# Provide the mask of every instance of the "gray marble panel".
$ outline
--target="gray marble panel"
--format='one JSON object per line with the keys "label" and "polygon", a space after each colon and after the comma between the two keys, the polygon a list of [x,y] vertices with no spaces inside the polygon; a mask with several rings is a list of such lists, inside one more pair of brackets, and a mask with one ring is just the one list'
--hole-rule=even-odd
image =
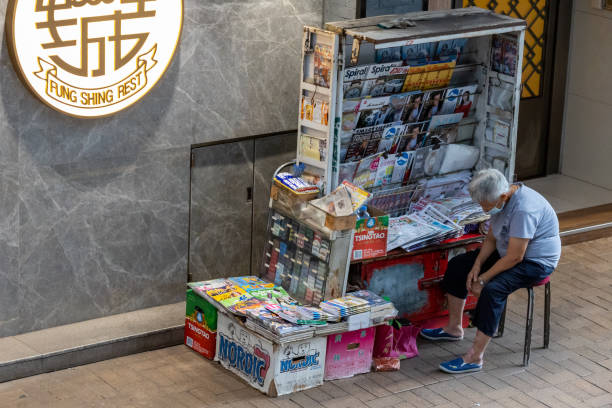
{"label": "gray marble panel", "polygon": [[20,323],[20,307],[19,303],[20,295],[18,260],[19,249],[18,234],[19,208],[18,195],[18,172],[14,164],[7,164],[3,162],[0,166],[0,337],[14,332]]}
{"label": "gray marble panel", "polygon": [[295,159],[297,142],[297,135],[294,131],[289,133],[283,134],[257,139],[255,143],[254,188],[253,212],[252,265],[252,274],[259,275],[267,237],[267,229],[270,194],[270,189],[274,172],[281,165]]}
{"label": "gray marble panel", "polygon": [[[164,78],[140,103],[110,118],[91,120],[72,119],[48,108],[27,91],[14,72],[4,40],[0,49],[0,282],[0,336],[13,334],[181,300],[188,264],[189,197],[189,154],[191,145],[296,128],[302,24],[321,24],[322,0],[302,2],[297,0],[185,0],[185,20],[182,40],[174,60]],[[219,231],[220,242],[209,244],[213,256],[224,246],[233,246],[243,263],[238,269],[248,271],[251,261],[250,243],[240,231],[251,224],[252,207],[233,210],[210,205],[226,216],[236,212],[241,229],[213,222],[206,226]],[[231,195],[221,187],[211,191],[204,205]],[[4,21],[8,0],[0,0],[0,21]],[[242,192],[234,202],[246,205]]]}
{"label": "gray marble panel", "polygon": [[119,157],[108,160],[80,162],[67,165],[41,166],[24,159],[20,174],[20,285],[23,292],[19,332],[33,330],[176,301],[183,297],[186,280],[186,267],[188,211],[188,185],[183,181],[189,178],[189,150],[185,148],[157,152],[134,157]]}
{"label": "gray marble panel", "polygon": [[247,188],[252,188],[253,178],[253,140],[229,143],[199,148],[192,150],[194,161],[191,173],[191,202],[190,225],[189,269],[192,281],[199,281],[222,277],[248,275],[250,271],[251,255],[252,201],[247,200]]}

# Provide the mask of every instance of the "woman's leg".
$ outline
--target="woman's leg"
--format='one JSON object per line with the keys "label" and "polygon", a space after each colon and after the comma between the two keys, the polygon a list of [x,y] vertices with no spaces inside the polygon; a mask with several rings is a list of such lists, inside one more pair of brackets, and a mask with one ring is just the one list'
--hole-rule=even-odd
{"label": "woman's leg", "polygon": [[[447,298],[449,317],[448,324],[442,328],[445,332],[455,336],[462,336],[463,332],[462,321],[465,302],[468,292],[466,286],[467,277],[474,264],[479,251],[475,250],[457,256],[450,260],[442,284],[443,288],[447,294]],[[484,264],[482,269],[485,271],[500,258],[496,250]]]}
{"label": "woman's leg", "polygon": [[472,348],[462,357],[466,363],[473,363],[482,364],[484,353],[491,339],[494,335],[497,329],[503,309],[509,295],[520,288],[530,287],[545,277],[546,271],[540,266],[528,261],[523,261],[514,267],[498,275],[489,282],[484,287],[479,298],[473,323],[478,329]]}
{"label": "woman's leg", "polygon": [[465,304],[465,298],[461,299],[450,294],[447,294],[447,301],[448,305],[449,319],[447,325],[443,327],[444,331],[454,336],[463,336],[463,329],[462,325],[463,311]]}

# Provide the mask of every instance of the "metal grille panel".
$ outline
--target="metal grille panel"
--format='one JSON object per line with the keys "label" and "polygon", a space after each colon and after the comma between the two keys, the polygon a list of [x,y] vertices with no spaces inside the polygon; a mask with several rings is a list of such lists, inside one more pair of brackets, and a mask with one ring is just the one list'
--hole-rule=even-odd
{"label": "metal grille panel", "polygon": [[541,95],[542,80],[544,69],[544,57],[546,30],[548,10],[548,4],[547,0],[463,0],[464,7],[475,6],[491,10],[501,14],[523,19],[527,21],[527,28],[525,36],[525,45],[523,63],[523,85],[522,98],[528,98],[537,97]]}

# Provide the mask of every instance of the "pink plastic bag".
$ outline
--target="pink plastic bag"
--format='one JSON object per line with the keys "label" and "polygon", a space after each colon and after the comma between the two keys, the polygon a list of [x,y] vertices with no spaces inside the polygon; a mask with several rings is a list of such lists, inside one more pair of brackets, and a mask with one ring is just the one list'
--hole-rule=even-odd
{"label": "pink plastic bag", "polygon": [[374,358],[387,357],[396,357],[402,359],[411,358],[419,355],[416,343],[416,339],[420,329],[415,326],[401,326],[398,328],[391,325],[382,325],[376,327],[376,335],[373,353]]}

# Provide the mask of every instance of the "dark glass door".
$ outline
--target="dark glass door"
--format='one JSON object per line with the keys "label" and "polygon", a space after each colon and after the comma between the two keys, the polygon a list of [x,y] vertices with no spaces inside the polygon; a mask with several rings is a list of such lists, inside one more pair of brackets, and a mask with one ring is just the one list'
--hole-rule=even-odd
{"label": "dark glass door", "polygon": [[527,25],[523,63],[523,87],[519,118],[516,163],[516,178],[521,180],[558,172],[566,73],[567,69],[567,55],[569,43],[571,0],[463,0],[463,7],[476,6],[489,9],[499,13],[527,20]]}

